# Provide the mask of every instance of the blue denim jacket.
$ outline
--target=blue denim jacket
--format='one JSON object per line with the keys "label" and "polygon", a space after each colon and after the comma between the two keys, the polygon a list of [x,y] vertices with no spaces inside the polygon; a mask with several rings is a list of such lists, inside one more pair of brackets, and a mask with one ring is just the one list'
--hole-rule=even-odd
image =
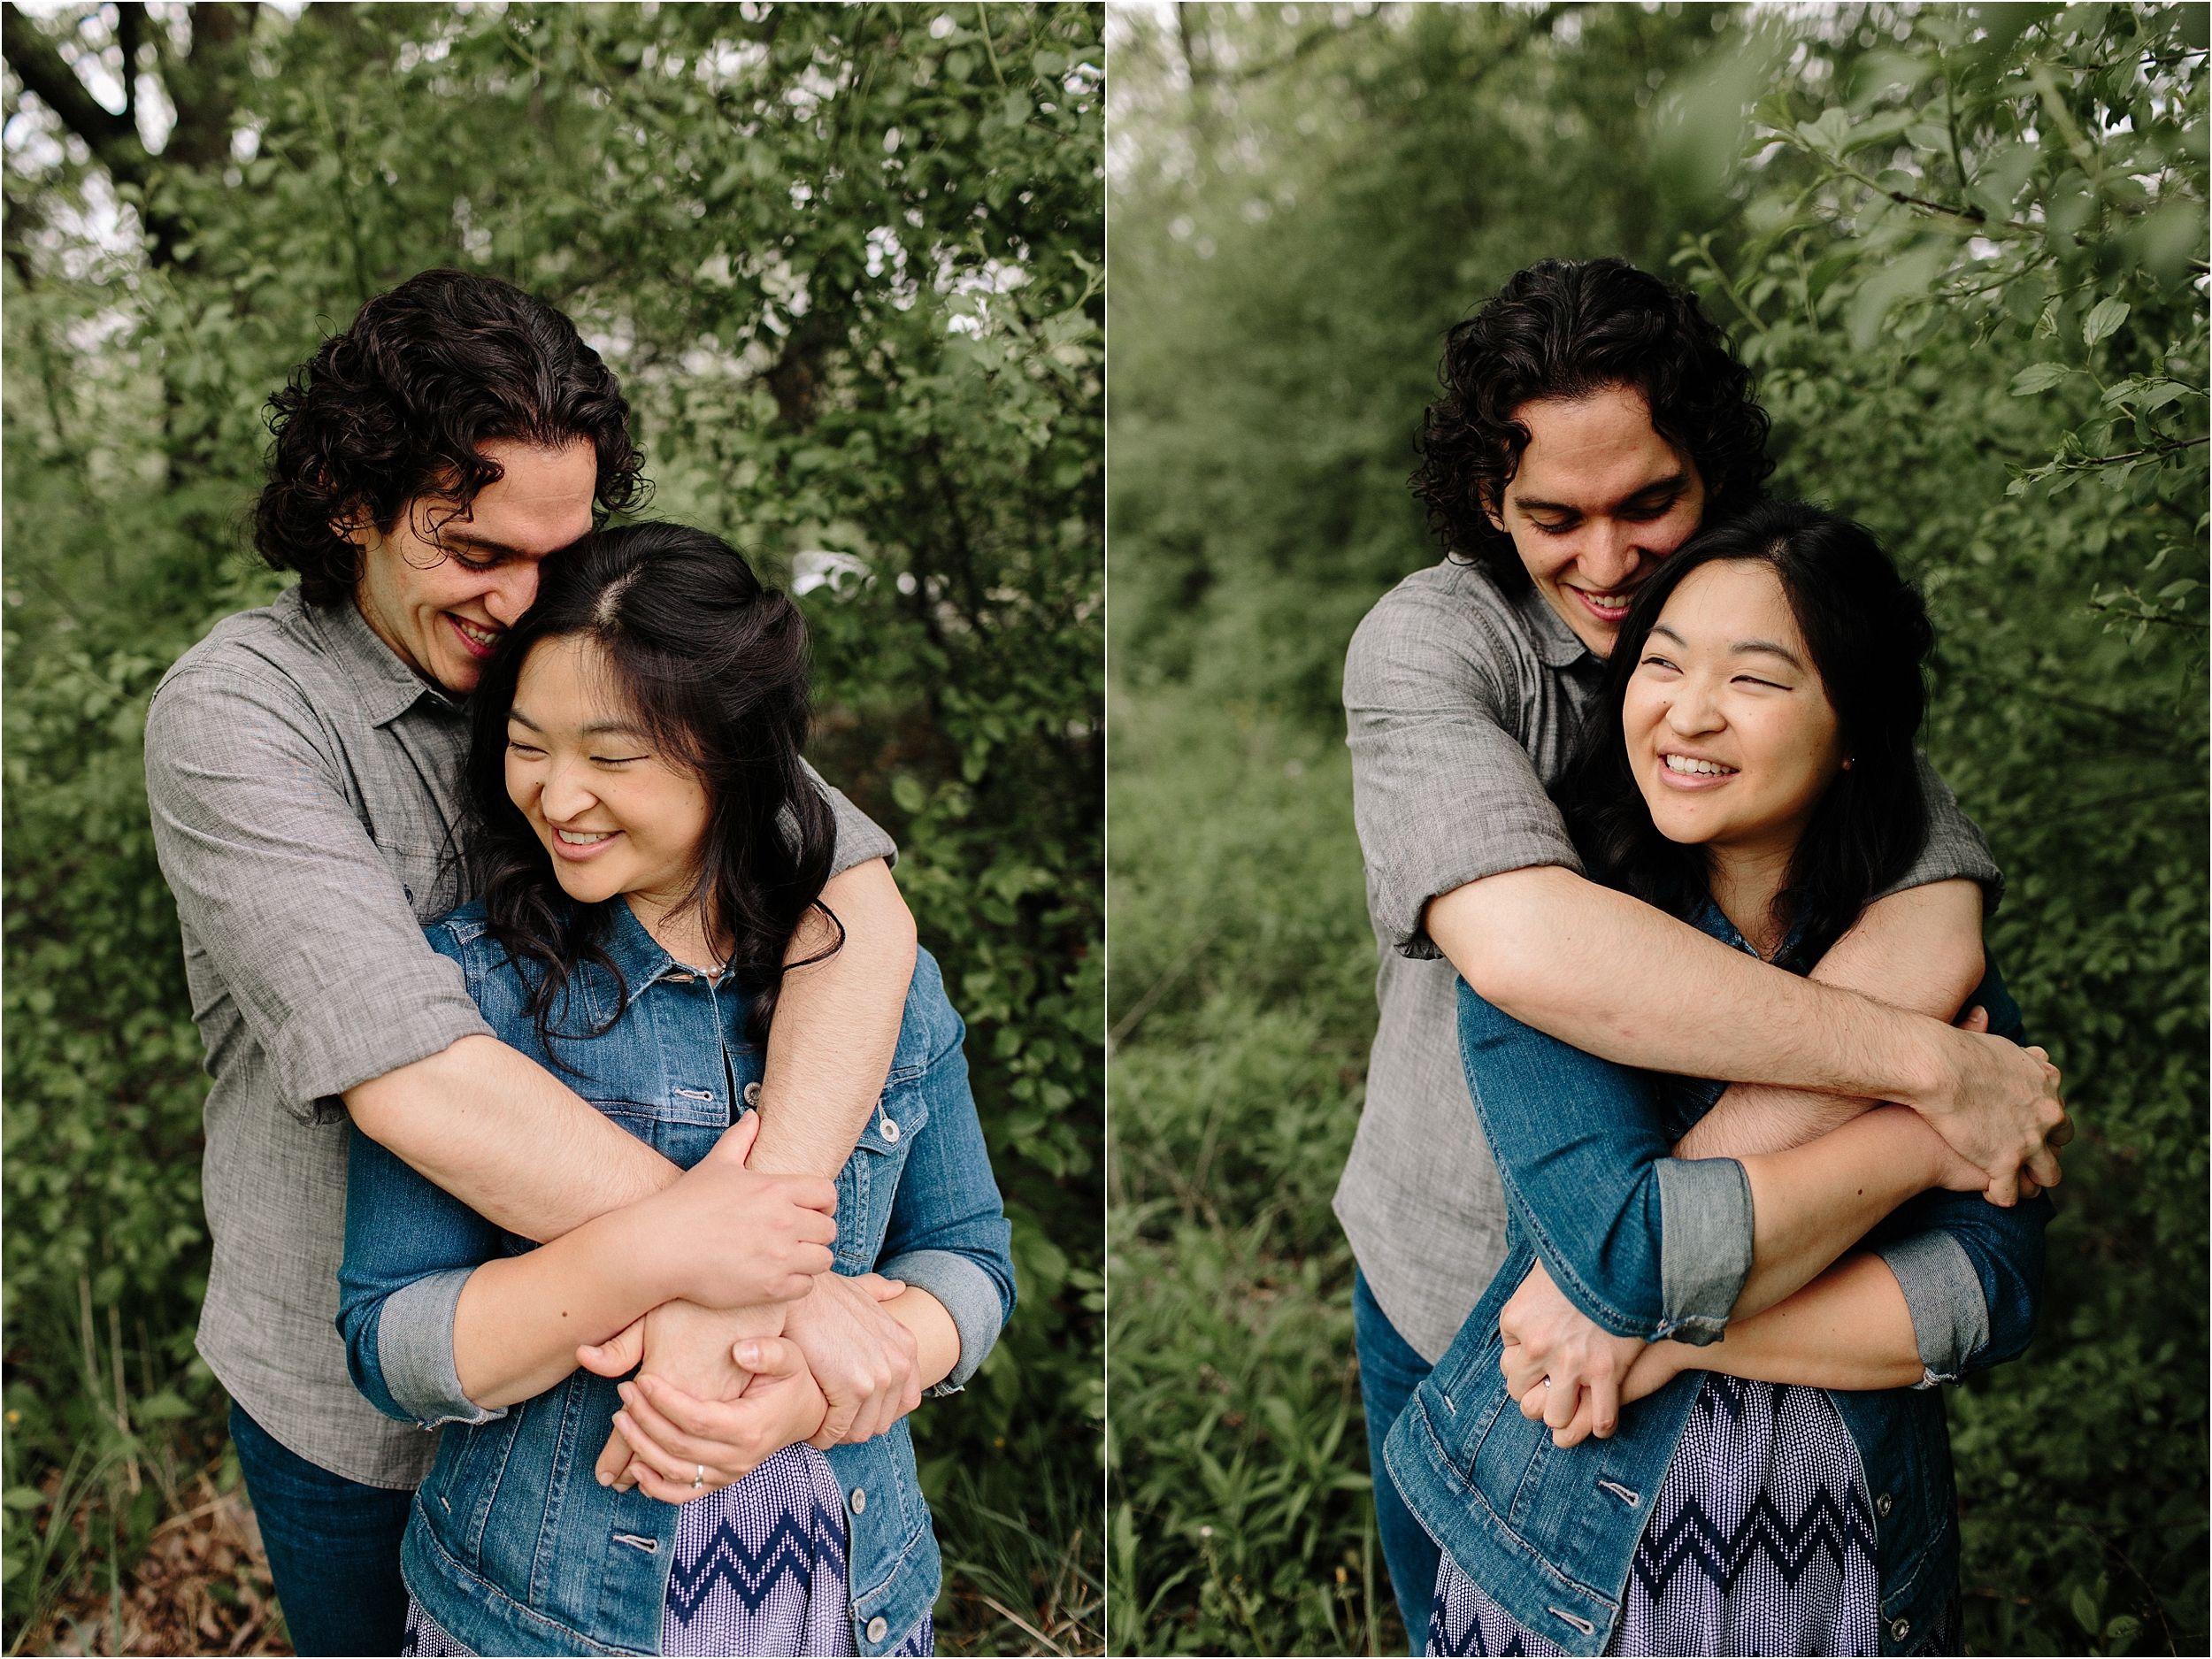
{"label": "blue denim jacket", "polygon": [[[467,1276],[480,1263],[536,1247],[485,1220],[364,1136],[352,1137],[340,1323],[355,1384],[385,1414],[446,1431],[434,1469],[417,1494],[401,1551],[408,1586],[445,1631],[478,1653],[657,1653],[678,1512],[672,1505],[600,1486],[591,1469],[619,1403],[614,1382],[579,1370],[549,1392],[510,1408],[480,1409],[462,1394],[451,1356],[453,1313]],[[927,1290],[947,1308],[961,1334],[961,1359],[937,1393],[955,1392],[982,1362],[1015,1302],[1009,1233],[968,1086],[961,1022],[946,1000],[937,964],[926,951],[918,957],[885,1093],[838,1181],[836,1271],[852,1276],[874,1270]],[[565,1080],[614,1121],[687,1169],[710,1150],[762,1073],[764,1053],[742,1037],[743,1002],[674,962],[618,902],[608,950],[626,982],[623,1000],[604,972],[585,971],[556,1031],[589,1031],[619,1006],[616,1024],[595,1040],[553,1040]],[[857,1654],[895,1649],[930,1609],[940,1588],[940,1560],[906,1422],[887,1434],[826,1453],[848,1498],[849,1609]],[[525,979],[489,934],[480,902],[426,929],[434,949],[460,964],[471,994],[502,1041],[553,1069],[525,1003]]]}
{"label": "blue denim jacket", "polygon": [[[1652,1077],[1596,1058],[1514,1021],[1462,985],[1459,1026],[1467,1079],[1502,1175],[1509,1210],[1508,1256],[1454,1344],[1415,1394],[1386,1441],[1385,1462],[1411,1509],[1462,1570],[1521,1624],[1574,1655],[1602,1654],[1619,1615],[1635,1549],[1705,1375],[1694,1371],[1624,1409],[1616,1435],[1563,1449],[1508,1396],[1500,1369],[1499,1315],[1537,1259],[1586,1315],[1618,1335],[1717,1340],[1749,1265],[1748,1190],[1736,1160],[1672,1161],[1668,1147],[1713,1103],[1722,1086]],[[1901,1206],[1863,1240],[1893,1267],[1912,1310],[1917,1339],[1932,1382],[2016,1356],[2033,1333],[2048,1201],[2040,1197],[2002,1210],[1973,1194],[1925,1193]],[[1923,1387],[1828,1394],[1857,1450],[1875,1532],[1885,1655],[1913,1652],[1934,1630],[1957,1581],[1956,1505],[1941,1398]],[[1993,969],[1974,999],[1988,1009],[1994,1032],[2021,1041],[2019,1014]],[[1697,918],[1706,931],[1741,945],[1716,907]]]}

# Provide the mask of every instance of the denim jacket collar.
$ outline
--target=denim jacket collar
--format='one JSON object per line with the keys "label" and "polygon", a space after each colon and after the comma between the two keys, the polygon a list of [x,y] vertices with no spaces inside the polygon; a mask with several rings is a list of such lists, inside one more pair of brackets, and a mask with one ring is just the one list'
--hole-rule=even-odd
{"label": "denim jacket collar", "polygon": [[689,976],[703,975],[700,968],[680,962],[652,937],[626,897],[618,895],[603,902],[603,910],[608,919],[602,946],[621,976],[625,987],[624,1003],[626,1010],[649,986],[669,975]]}

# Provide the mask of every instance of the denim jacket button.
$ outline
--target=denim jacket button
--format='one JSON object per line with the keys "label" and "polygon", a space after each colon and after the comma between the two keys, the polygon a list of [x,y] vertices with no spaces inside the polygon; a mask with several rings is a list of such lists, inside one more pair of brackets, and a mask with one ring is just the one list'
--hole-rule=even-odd
{"label": "denim jacket button", "polygon": [[896,1144],[900,1137],[901,1131],[896,1122],[885,1118],[879,1120],[879,1132],[883,1140],[887,1143]]}
{"label": "denim jacket button", "polygon": [[745,1085],[742,1093],[744,1102],[749,1108],[757,1106],[762,1087],[758,1081],[752,1081]]}
{"label": "denim jacket button", "polygon": [[1911,1632],[1912,1625],[1908,1618],[1901,1617],[1893,1620],[1890,1627],[1890,1632],[1893,1640],[1901,1643],[1908,1640]]}
{"label": "denim jacket button", "polygon": [[850,1494],[850,1506],[854,1514],[858,1515],[864,1512],[866,1505],[866,1496],[864,1489],[856,1487]]}
{"label": "denim jacket button", "polygon": [[881,1616],[871,1619],[866,1627],[866,1638],[871,1643],[883,1640],[887,1632],[887,1623]]}
{"label": "denim jacket button", "polygon": [[1885,1493],[1878,1496],[1874,1506],[1878,1517],[1886,1518],[1890,1515],[1893,1507],[1893,1497],[1892,1494]]}

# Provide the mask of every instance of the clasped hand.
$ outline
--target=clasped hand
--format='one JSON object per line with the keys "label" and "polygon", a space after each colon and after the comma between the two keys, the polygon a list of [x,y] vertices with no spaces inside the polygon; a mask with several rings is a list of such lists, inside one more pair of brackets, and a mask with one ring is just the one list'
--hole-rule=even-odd
{"label": "clasped hand", "polygon": [[1528,1419],[1545,1421],[1559,1448],[1572,1447],[1591,1435],[1608,1439],[1617,1426],[1621,1405],[1654,1392],[1678,1373],[1681,1345],[1614,1336],[1592,1321],[1559,1291],[1541,1262],[1536,1263],[1500,1314],[1500,1332],[1504,1343],[1500,1363],[1507,1388]]}
{"label": "clasped hand", "polygon": [[[689,1258],[700,1257],[699,1237],[727,1240],[717,1261],[701,1262],[689,1286],[695,1296],[665,1302],[606,1343],[578,1348],[579,1364],[602,1376],[619,1377],[641,1366],[640,1376],[618,1387],[624,1406],[595,1466],[600,1481],[673,1502],[687,1501],[741,1479],[777,1450],[803,1440],[822,1448],[883,1433],[920,1402],[919,1365],[914,1336],[879,1306],[902,1293],[904,1286],[873,1274],[845,1279],[830,1271],[835,1195],[832,1184],[802,1178],[760,1176],[742,1168],[757,1133],[757,1118],[750,1113],[724,1135],[713,1152],[658,1198],[675,1227],[665,1235]],[[702,1305],[733,1288],[753,1291],[741,1306]],[[740,1234],[731,1222],[765,1224]]]}

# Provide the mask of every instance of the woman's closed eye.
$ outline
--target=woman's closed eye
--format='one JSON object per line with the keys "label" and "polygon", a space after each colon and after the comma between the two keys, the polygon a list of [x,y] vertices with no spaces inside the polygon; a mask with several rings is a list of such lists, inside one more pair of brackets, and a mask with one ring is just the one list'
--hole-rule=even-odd
{"label": "woman's closed eye", "polygon": [[511,739],[508,745],[509,753],[519,759],[526,760],[542,757],[544,750],[534,745]]}

